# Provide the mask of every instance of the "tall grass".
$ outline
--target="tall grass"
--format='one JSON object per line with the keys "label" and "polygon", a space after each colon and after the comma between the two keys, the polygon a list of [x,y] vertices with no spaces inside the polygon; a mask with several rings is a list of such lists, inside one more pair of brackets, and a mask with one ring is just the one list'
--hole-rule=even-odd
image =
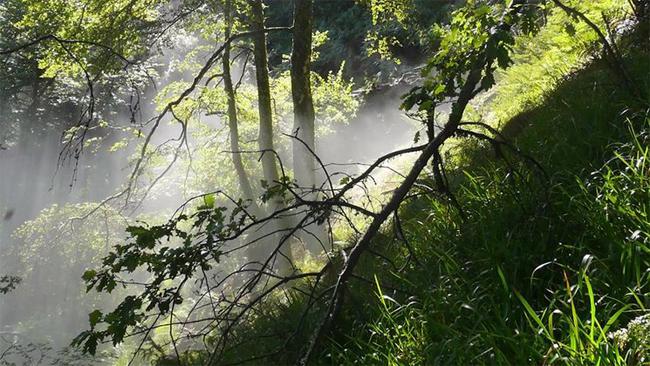
{"label": "tall grass", "polygon": [[[510,166],[490,158],[490,149],[475,143],[460,145],[465,171],[451,172],[456,196],[467,216],[466,222],[454,210],[430,197],[411,202],[402,209],[408,238],[420,262],[403,271],[377,271],[381,258],[360,271],[368,276],[377,275],[375,287],[359,284],[355,290],[357,309],[346,314],[323,358],[323,364],[460,365],[514,365],[539,364],[586,365],[640,365],[648,361],[649,337],[637,336],[646,328],[650,298],[650,147],[648,113],[624,92],[613,87],[614,79],[602,63],[592,61],[583,69],[573,73],[538,97],[537,103],[511,120],[519,124],[524,119],[524,127],[515,135],[517,147],[533,156],[548,170],[550,180],[543,180],[521,162]],[[639,66],[649,62],[647,53],[633,53],[627,59],[639,82],[647,87],[650,76]],[[403,261],[408,253],[386,237],[375,245],[388,256]],[[502,82],[523,82],[504,78]],[[515,86],[501,90],[519,90]],[[532,63],[529,68],[544,66]]]}
{"label": "tall grass", "polygon": [[[403,205],[401,215],[410,250],[386,232],[375,239],[372,250],[383,255],[367,254],[362,260],[346,294],[346,304],[316,363],[327,365],[513,365],[554,364],[577,365],[640,365],[647,361],[650,338],[642,336],[650,330],[647,310],[650,303],[650,147],[648,113],[624,91],[620,90],[604,63],[586,59],[586,43],[558,52],[555,48],[571,36],[560,32],[569,21],[556,13],[549,29],[519,45],[518,67],[500,77],[496,98],[486,104],[487,116],[498,117],[518,148],[537,159],[549,174],[547,181],[516,156],[509,156],[511,165],[498,160],[490,148],[476,141],[463,141],[456,146],[458,169],[450,172],[453,189],[466,217],[433,197],[421,196]],[[244,329],[239,330],[234,337],[249,342],[228,351],[226,359],[237,363],[244,349],[247,358],[283,346],[285,352],[255,364],[285,364],[300,353],[306,333],[294,334],[291,342],[279,344],[299,320],[311,325],[320,314],[310,314],[304,319],[298,319],[305,299],[298,296],[285,299],[275,299]],[[632,51],[625,58],[639,83],[648,90],[648,53]],[[567,68],[529,91],[528,81],[559,61],[571,61]],[[593,2],[592,16],[608,6],[615,8],[622,2],[605,0]],[[592,38],[580,27],[577,33],[585,43]]]}
{"label": "tall grass", "polygon": [[[612,156],[593,172],[563,170],[544,186],[530,173],[514,179],[508,169],[496,163],[484,167],[480,174],[467,174],[456,195],[469,216],[465,223],[444,205],[433,199],[424,203],[420,200],[404,210],[409,238],[421,263],[404,272],[382,273],[375,283],[376,300],[359,314],[348,314],[348,324],[341,324],[342,331],[327,351],[331,364],[423,365],[484,364],[641,365],[648,346],[642,342],[625,347],[611,335],[633,318],[647,314],[650,282],[649,220],[650,206],[650,152],[647,139],[650,123],[637,118],[637,129],[630,127],[622,143],[607,146],[602,154]],[[398,257],[392,244],[378,243],[384,251]],[[389,288],[402,290],[386,294]],[[354,291],[363,294],[364,289],[360,287]]]}
{"label": "tall grass", "polygon": [[[522,295],[516,292],[517,296],[525,308],[531,329],[548,341],[551,345],[544,355],[544,364],[591,365],[629,365],[628,361],[608,334],[613,324],[617,322],[620,316],[632,306],[628,304],[623,306],[603,322],[596,306],[596,299],[588,275],[584,274],[580,277],[580,281],[576,286],[572,286],[565,271],[564,276],[566,288],[566,302],[557,297],[552,300],[554,306],[546,308],[540,316],[525,299]],[[575,297],[586,289],[589,308],[583,319],[577,309]]]}

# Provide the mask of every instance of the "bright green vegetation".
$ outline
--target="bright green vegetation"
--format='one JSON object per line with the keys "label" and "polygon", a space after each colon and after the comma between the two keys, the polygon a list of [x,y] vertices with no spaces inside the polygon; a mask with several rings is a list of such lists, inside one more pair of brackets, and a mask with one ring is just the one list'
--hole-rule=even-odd
{"label": "bright green vegetation", "polygon": [[[173,21],[146,6],[165,8],[169,1],[114,1],[106,8],[91,0],[88,21],[64,0],[46,2],[59,11],[50,24],[39,23],[46,5],[26,0],[11,0],[12,27],[0,39],[10,43],[14,31],[52,27],[62,39],[77,24],[141,66],[131,80],[123,59],[100,65],[105,54],[90,44],[70,42],[91,67],[70,59],[61,44],[25,61],[26,75],[6,72],[17,107],[10,112],[15,136],[5,137],[12,147],[37,138],[23,132],[45,122],[65,130],[64,141],[78,141],[94,154],[117,154],[134,167],[120,201],[97,204],[113,187],[92,196],[93,180],[86,181],[79,202],[54,204],[15,228],[11,235],[17,243],[6,256],[17,259],[14,273],[0,273],[0,295],[19,294],[38,301],[8,310],[8,317],[38,314],[12,328],[15,333],[73,331],[78,335],[58,362],[111,365],[293,365],[307,355],[313,365],[644,365],[650,363],[650,59],[649,19],[634,19],[629,6],[650,6],[642,0],[567,1],[607,35],[605,45],[591,26],[551,1],[524,11],[508,2],[467,1],[466,7],[449,0],[427,9],[428,0],[372,0],[316,7],[310,46],[300,50],[307,66],[298,71],[290,65],[300,35],[276,29],[230,40],[228,35],[254,30],[261,10],[262,25],[281,27],[292,22],[292,12],[257,1],[213,1],[194,9],[195,1],[179,2],[181,10],[193,9],[168,41],[180,44],[162,69],[157,53],[145,46]],[[316,178],[296,174],[296,163],[306,158],[288,137],[298,119],[311,115],[311,141],[306,148],[329,149],[314,143],[344,132],[365,110],[356,89],[390,82],[411,64],[424,64],[421,81],[401,99],[420,129],[412,144],[432,144],[450,125],[466,85],[471,85],[456,127],[430,157],[392,213],[376,221],[409,176],[389,173],[355,183],[358,173],[331,175],[332,191],[301,192],[300,182],[313,185]],[[165,80],[150,96],[155,121],[182,127],[182,135],[170,145],[150,143],[146,125],[118,125],[110,114],[119,105],[126,114],[125,90],[106,91],[128,79],[134,89],[145,86],[148,76]],[[40,104],[55,108],[86,102],[84,78],[97,71],[98,115],[71,127],[67,118],[48,120]],[[271,230],[288,231],[302,219],[316,218],[306,226],[330,229],[333,246],[313,251],[302,236],[294,242]],[[310,84],[303,96],[313,102],[300,116],[295,80],[306,76]],[[235,55],[221,63],[203,63],[225,39]],[[36,90],[46,80],[49,99],[20,101],[18,90]],[[418,165],[412,154],[390,167],[404,172]],[[180,208],[155,205],[169,196],[182,197]],[[254,152],[274,149],[283,165]],[[366,238],[369,242],[358,262],[350,261]],[[602,49],[614,46],[616,61]],[[449,100],[455,100],[450,111],[439,107]],[[271,149],[262,145],[264,127]],[[352,274],[343,285],[341,279],[349,268]],[[118,11],[133,6],[129,17]],[[108,29],[103,18],[116,18]],[[262,242],[265,252],[249,245]],[[249,178],[249,195],[241,188]],[[365,237],[377,221],[377,231]],[[16,345],[18,352],[33,345]]]}
{"label": "bright green vegetation", "polygon": [[[404,263],[408,252],[394,250],[396,242],[376,243],[396,263],[370,267],[365,272],[371,282],[350,297],[351,305],[327,354],[334,364],[443,364],[511,364],[621,365],[646,363],[650,356],[647,331],[636,330],[638,339],[623,346],[609,335],[618,328],[648,329],[647,315],[650,259],[650,164],[649,115],[626,93],[616,89],[614,80],[603,62],[570,63],[578,51],[574,49],[560,57],[555,46],[569,36],[548,28],[519,48],[518,62],[497,82],[495,99],[481,108],[486,114],[500,116],[502,127],[518,148],[537,160],[548,174],[548,179],[524,160],[508,153],[512,167],[497,160],[491,147],[467,141],[455,150],[463,169],[453,172],[456,196],[467,217],[467,221],[436,200],[417,199],[403,208],[405,231],[419,263]],[[639,84],[647,89],[650,84],[649,55],[635,48],[635,37],[629,37],[626,60]],[[548,59],[564,62],[573,69],[563,74],[547,75]],[[394,270],[406,264],[408,271]],[[547,81],[536,76],[548,75]]]}
{"label": "bright green vegetation", "polygon": [[[401,209],[404,229],[414,257],[387,233],[375,240],[375,250],[392,261],[368,254],[357,281],[348,293],[347,307],[319,358],[321,364],[398,365],[560,364],[565,365],[619,365],[642,364],[650,359],[648,299],[650,288],[650,135],[650,117],[644,105],[620,88],[604,61],[593,60],[588,52],[596,38],[585,27],[577,30],[583,43],[573,42],[574,33],[563,30],[568,18],[556,11],[549,24],[535,36],[518,40],[514,66],[500,74],[491,97],[475,108],[489,124],[499,127],[518,149],[537,161],[545,171],[514,153],[502,152],[510,163],[504,163],[489,144],[473,140],[463,140],[449,152],[458,167],[450,173],[456,197],[466,216],[466,221],[454,209],[434,198],[415,198]],[[640,87],[650,91],[650,55],[638,45],[639,33],[626,36],[619,45],[625,50],[625,60]],[[274,303],[268,314],[278,320],[261,319],[244,332],[281,333],[295,323],[301,299],[295,304]],[[285,354],[277,356],[279,365],[299,355],[301,335],[297,335]],[[231,353],[236,360],[239,347]]]}

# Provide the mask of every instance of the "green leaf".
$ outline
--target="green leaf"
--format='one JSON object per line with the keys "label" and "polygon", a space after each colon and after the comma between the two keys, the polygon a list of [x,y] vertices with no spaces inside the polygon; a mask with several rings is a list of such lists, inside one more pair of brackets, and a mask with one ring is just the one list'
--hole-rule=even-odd
{"label": "green leaf", "polygon": [[481,88],[485,90],[487,90],[489,89],[495,84],[495,80],[492,72],[487,72],[483,79],[481,81]]}
{"label": "green leaf", "polygon": [[576,32],[576,29],[574,25],[570,23],[566,23],[564,26],[564,29],[568,35],[573,36],[575,36]]}
{"label": "green leaf", "polygon": [[[434,104],[432,100],[427,100],[420,104],[419,109],[421,111],[427,111],[431,110],[434,106]],[[436,94],[439,94],[437,91]],[[444,92],[444,88],[443,86],[443,90]]]}
{"label": "green leaf", "polygon": [[438,84],[433,91],[434,95],[441,95],[445,90],[445,85],[441,84]]}
{"label": "green leaf", "polygon": [[83,352],[93,355],[95,354],[97,346],[99,339],[98,335],[92,331],[86,330],[79,334],[72,342],[72,346],[78,346],[83,344]]}
{"label": "green leaf", "polygon": [[538,326],[539,324],[540,330],[542,330],[548,334],[548,332],[542,321],[531,306],[519,292],[515,290],[514,292],[516,296],[520,301],[521,302],[530,318],[532,318]]}
{"label": "green leaf", "polygon": [[419,132],[418,130],[414,136],[413,142],[416,143],[418,143],[420,139],[420,130]]}
{"label": "green leaf", "polygon": [[140,226],[130,226],[126,228],[126,231],[133,237],[134,237],[146,234],[148,231],[148,229],[144,227]]}
{"label": "green leaf", "polygon": [[497,272],[500,279],[502,285],[505,291],[507,292],[509,291],[509,287],[506,280],[505,276],[500,266],[497,266]]}
{"label": "green leaf", "polygon": [[103,315],[101,311],[99,310],[95,310],[90,313],[89,314],[89,321],[91,328],[94,328],[101,320]]}
{"label": "green leaf", "polygon": [[97,272],[96,271],[91,269],[92,270],[88,270],[83,273],[82,278],[85,282],[88,282],[94,279],[97,274]]}
{"label": "green leaf", "polygon": [[204,205],[208,208],[214,208],[216,200],[216,198],[214,194],[203,195]]}

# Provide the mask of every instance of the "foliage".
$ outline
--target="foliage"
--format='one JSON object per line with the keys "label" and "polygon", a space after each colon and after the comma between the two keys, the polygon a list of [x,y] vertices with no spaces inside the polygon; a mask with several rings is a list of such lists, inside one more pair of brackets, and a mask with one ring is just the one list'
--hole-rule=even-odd
{"label": "foliage", "polygon": [[[533,108],[544,101],[545,96],[553,90],[567,75],[586,66],[595,55],[597,35],[583,23],[573,21],[560,8],[552,7],[547,11],[545,26],[536,34],[522,34],[518,36],[513,47],[513,56],[514,64],[507,72],[499,71],[495,77],[500,81],[491,93],[496,97],[489,102],[486,109],[494,113],[495,125],[505,122],[520,112]],[[600,0],[587,3],[576,2],[570,3],[600,26],[605,27],[604,20],[623,22],[626,3],[618,1]],[[610,27],[617,27],[613,23]]]}
{"label": "foliage", "polygon": [[0,278],[0,294],[5,294],[15,289],[17,285],[21,282],[21,278],[17,276],[2,275]]}
{"label": "foliage", "polygon": [[[360,104],[352,95],[353,82],[345,78],[343,72],[345,65],[343,62],[337,72],[330,72],[324,77],[312,72],[313,95],[315,114],[315,120],[317,139],[333,132],[341,125],[346,125],[353,118]],[[286,133],[291,133],[293,123],[290,87],[290,73],[286,71],[279,75],[272,82],[272,93],[275,97],[275,111],[279,124],[278,129]]]}
{"label": "foliage", "polygon": [[594,236],[609,240],[608,253],[612,261],[618,260],[618,267],[621,273],[622,280],[635,283],[635,288],[641,288],[647,279],[648,274],[646,269],[650,266],[647,256],[650,252],[650,220],[648,216],[650,211],[650,175],[648,133],[650,125],[646,123],[638,133],[630,124],[630,141],[617,147],[614,151],[612,159],[598,171],[594,173],[592,179],[581,185],[586,195],[597,198],[586,202],[583,214],[589,220],[585,223]]}
{"label": "foliage", "polygon": [[437,42],[439,36],[431,30],[438,24],[445,23],[449,15],[459,2],[451,0],[437,2],[433,4],[420,0],[369,0],[365,2],[370,12],[373,28],[366,34],[367,50],[369,55],[377,55],[383,59],[391,60],[397,64],[401,63],[400,56],[404,57],[405,49],[414,46],[418,46],[425,50],[430,51],[434,49],[431,44]]}
{"label": "foliage", "polygon": [[[455,205],[441,194],[425,188],[434,178],[423,174],[413,195],[396,212],[394,226],[385,225],[350,280],[343,312],[320,351],[316,364],[572,364],[642,364],[648,358],[648,291],[650,287],[650,165],[648,112],[616,87],[604,63],[596,57],[592,31],[555,9],[538,6],[502,17],[505,2],[470,1],[453,13],[448,26],[417,22],[424,1],[375,0],[341,5],[346,22],[354,14],[365,14],[352,28],[354,36],[334,29],[336,10],[329,11],[318,39],[322,70],[312,75],[318,132],[322,136],[347,123],[360,104],[352,95],[353,82],[345,73],[356,73],[359,67],[342,62],[340,44],[364,34],[370,50],[398,61],[400,48],[437,49],[423,70],[424,84],[405,95],[403,109],[431,119],[440,105],[457,96],[467,77],[478,64],[479,88],[471,91],[472,97],[496,85],[494,93],[481,95],[485,103],[467,111],[464,120],[487,120],[487,127],[472,129],[475,135],[460,136],[443,159]],[[155,183],[159,168],[180,155],[187,173],[160,191],[184,190],[185,195],[211,191],[218,183],[224,190],[192,198],[162,224],[127,221],[117,210],[88,203],[50,207],[16,231],[15,237],[26,244],[15,253],[20,259],[16,272],[28,285],[38,284],[95,310],[88,314],[89,327],[73,343],[92,355],[109,342],[161,364],[206,364],[219,349],[230,363],[264,359],[281,363],[293,362],[304,352],[305,329],[314,328],[328,303],[308,292],[316,288],[332,289],[346,250],[319,273],[322,258],[303,257],[295,286],[286,288],[271,275],[271,293],[250,313],[226,312],[225,323],[236,313],[239,325],[222,329],[216,312],[224,307],[247,308],[248,297],[229,299],[232,283],[220,273],[239,274],[235,268],[248,255],[228,256],[243,236],[256,241],[255,235],[244,232],[256,218],[252,206],[286,194],[295,185],[288,176],[272,188],[262,180],[258,203],[230,198],[238,187],[220,129],[225,123],[226,96],[216,80],[220,72],[215,66],[214,79],[195,85],[181,102],[178,98],[193,84],[186,75],[196,74],[221,38],[220,2],[190,10],[173,42],[186,43],[170,63],[166,83],[157,96],[158,112],[167,110],[183,131],[177,148],[164,145],[143,154]],[[105,41],[130,58],[147,58],[151,50],[145,46],[165,22],[164,1],[113,1],[107,7],[94,0],[71,2],[14,0],[0,5],[0,20],[11,18],[9,30],[0,30],[0,50],[17,31],[50,32],[60,37]],[[69,45],[85,62],[75,62],[62,46],[32,52],[31,75],[5,83],[27,91],[32,78],[58,81],[57,87],[84,91],[84,67],[117,83],[124,78],[121,62],[106,64],[107,49],[83,43]],[[251,83],[252,73],[243,60],[250,42],[239,39],[233,46],[242,52],[232,60],[243,69],[236,96],[242,149],[249,150],[243,163],[253,178],[261,177],[253,143],[257,135],[256,91]],[[278,58],[271,85],[277,131],[291,134],[290,73],[284,70],[283,35],[270,42]],[[55,262],[83,275],[87,290],[110,294],[119,302],[110,313],[96,307],[96,296],[81,297],[71,278],[60,278],[45,270]],[[621,18],[621,2],[602,0],[578,5],[589,17]],[[367,219],[334,220],[335,239],[355,243]],[[625,53],[639,85],[648,85],[647,52]],[[47,305],[27,306],[35,322],[67,312]],[[236,32],[246,28],[246,2],[236,1]],[[290,13],[269,3],[273,23]],[[14,277],[0,277],[0,294],[13,287]],[[511,149],[491,127],[500,124]],[[82,127],[68,129],[67,140],[85,131]],[[288,144],[279,144],[279,157],[289,157]],[[119,140],[108,149],[120,151],[129,140]],[[224,290],[218,307],[214,305],[216,287]],[[545,25],[532,20],[542,12],[548,17]],[[130,335],[140,335],[142,343],[125,343]],[[141,136],[139,129],[128,126],[121,131]],[[86,140],[86,149],[102,140],[98,137]],[[211,319],[205,329],[191,326],[206,320]],[[493,136],[489,147],[479,132]],[[107,129],[111,124],[102,118],[97,125]],[[83,222],[70,219],[90,212]],[[344,187],[354,178],[346,177],[339,185]],[[317,220],[331,215],[327,207]],[[242,294],[256,285],[242,285]],[[202,335],[204,351],[195,336]],[[231,341],[222,346],[220,335]],[[221,284],[211,288],[209,278]],[[626,35],[614,39],[622,44]]]}
{"label": "foliage", "polygon": [[[7,262],[7,268],[20,277],[21,283],[13,292],[14,296],[7,296],[2,299],[6,311],[5,315],[10,318],[25,319],[18,325],[20,330],[40,341],[49,341],[45,335],[74,331],[74,324],[85,320],[85,316],[79,312],[92,309],[92,305],[100,301],[111,303],[103,296],[83,296],[83,287],[78,278],[86,268],[98,265],[101,259],[109,249],[120,242],[126,222],[118,212],[106,206],[89,215],[85,222],[74,218],[87,214],[96,207],[96,203],[54,205],[41,211],[38,217],[22,224],[14,233],[15,240],[21,244],[7,249],[5,256],[13,260]],[[30,330],[35,322],[38,326],[35,334]],[[76,308],[68,306],[71,302],[75,304]],[[61,268],[66,268],[65,272],[61,274]]]}
{"label": "foliage", "polygon": [[413,88],[404,98],[403,109],[408,111],[417,105],[417,112],[425,112],[433,116],[436,105],[447,98],[456,97],[467,73],[481,60],[484,64],[484,68],[480,86],[480,90],[486,90],[492,87],[494,83],[494,72],[497,67],[505,69],[511,64],[510,52],[515,39],[510,28],[520,23],[527,24],[517,18],[526,16],[528,13],[513,12],[503,15],[503,9],[499,6],[492,6],[480,1],[471,1],[466,5],[453,12],[449,26],[445,28],[437,27],[435,31],[441,39],[438,51],[428,61],[421,74],[426,77],[422,86]]}
{"label": "foliage", "polygon": [[93,263],[98,263],[105,252],[120,242],[120,234],[126,220],[118,212],[107,207],[91,214],[87,223],[75,221],[75,217],[86,214],[95,208],[95,204],[91,203],[84,204],[56,205],[41,211],[40,215],[33,220],[25,223],[15,231],[14,235],[27,244],[20,249],[20,255],[22,268],[21,273],[26,281],[35,272],[44,267],[50,267],[49,263],[58,263],[82,268]]}
{"label": "foliage", "polygon": [[[140,294],[125,297],[112,312],[104,314],[99,310],[95,310],[89,314],[90,330],[82,332],[73,342],[78,345],[83,344],[84,351],[95,354],[98,344],[108,338],[116,345],[122,342],[128,327],[133,327],[146,319],[147,312],[157,308],[159,318],[166,315],[185,300],[180,292],[185,283],[198,271],[207,271],[220,262],[223,246],[227,239],[237,235],[247,219],[247,213],[239,205],[228,213],[226,208],[215,206],[215,195],[203,195],[204,204],[198,207],[196,212],[190,215],[181,214],[164,224],[149,227],[144,225],[130,226],[126,229],[130,236],[130,241],[125,244],[119,244],[102,260],[103,268],[99,271],[92,269],[85,271],[82,278],[88,284],[87,289],[111,293],[118,284],[126,285],[129,281],[121,280],[120,273],[133,273],[141,268],[151,275]],[[181,242],[176,244],[172,238],[178,238]],[[107,325],[101,329],[97,326]]]}
{"label": "foliage", "polygon": [[414,298],[409,299],[407,303],[401,304],[396,300],[383,293],[381,285],[377,282],[376,290],[379,301],[378,308],[379,313],[367,327],[369,332],[368,336],[351,337],[352,349],[345,348],[341,352],[337,352],[327,355],[334,364],[351,364],[416,365],[423,364],[427,353],[426,334],[426,322],[421,304]]}
{"label": "foliage", "polygon": [[[525,58],[536,50],[535,36],[522,36],[531,40],[530,48],[522,46],[515,51],[514,66],[497,77],[496,96],[481,111],[488,114],[505,116],[503,129],[519,148],[536,157],[551,174],[550,181],[543,181],[516,156],[506,155],[509,162],[497,162],[490,147],[475,141],[463,141],[449,152],[457,156],[448,163],[452,165],[463,159],[464,174],[451,170],[449,178],[466,219],[435,199],[417,199],[402,209],[405,232],[419,264],[403,260],[391,265],[382,258],[407,258],[410,252],[389,240],[377,242],[381,257],[375,258],[375,268],[363,270],[360,276],[381,273],[380,282],[385,288],[400,289],[392,298],[399,304],[427,304],[410,308],[416,314],[397,323],[410,331],[410,350],[426,357],[420,364],[599,364],[641,364],[645,348],[619,347],[609,334],[632,317],[647,313],[648,292],[647,207],[647,115],[632,99],[623,91],[609,88],[614,79],[604,64],[592,61],[584,67],[582,45],[565,54],[565,60],[581,60],[563,71],[582,69],[561,77],[541,94],[526,94],[533,103],[525,107],[518,104],[519,91],[526,91],[531,79],[520,74],[525,65],[528,75],[545,73],[547,58]],[[390,358],[405,353],[394,348],[396,343],[373,335],[395,333],[397,327],[387,322],[380,301],[372,305],[361,306],[336,325],[341,327],[323,358],[332,356],[349,364],[385,363],[376,357]],[[647,62],[648,54],[629,51],[626,61],[635,70],[638,84],[648,85],[647,74],[636,66]],[[360,284],[353,303],[369,303],[371,289]],[[541,41],[551,34],[549,29],[541,28]],[[573,274],[577,280],[565,280],[562,273]],[[376,270],[383,263],[394,270]],[[553,47],[544,47],[542,52],[556,52]],[[514,114],[509,106],[517,106],[520,115]],[[409,270],[395,272],[403,264]],[[415,317],[418,326],[410,328]],[[428,345],[424,352],[418,344]],[[627,132],[625,126],[636,126]]]}
{"label": "foliage", "polygon": [[[236,177],[232,173],[230,152],[223,147],[228,138],[225,128],[227,116],[225,113],[227,97],[222,87],[218,85],[201,87],[195,94],[187,98],[174,109],[175,116],[183,123],[187,124],[188,134],[201,148],[193,153],[192,165],[183,168],[192,172],[191,195],[210,190],[217,184],[223,190],[234,194],[238,190]],[[317,130],[316,135],[321,138],[331,133],[354,118],[360,103],[353,95],[353,81],[344,77],[344,63],[337,72],[330,72],[323,76],[312,72],[312,89]],[[236,97],[238,112],[238,127],[243,160],[247,171],[255,182],[259,182],[261,175],[260,167],[256,162],[258,157],[256,140],[258,135],[257,93],[255,88],[247,79],[253,71],[246,68],[242,77],[244,81],[238,86]],[[271,81],[271,92],[274,97],[274,116],[275,130],[279,142],[277,150],[286,169],[291,166],[290,145],[286,143],[291,139],[281,134],[292,135],[293,123],[293,108],[291,96],[291,78],[288,70],[274,76]],[[176,98],[190,83],[184,81],[171,82],[160,90],[156,98],[156,103],[159,110]],[[196,56],[189,54],[182,64],[190,70],[196,71],[198,65],[187,64]],[[185,189],[178,186],[170,189]]]}
{"label": "foliage", "polygon": [[[531,328],[537,333],[548,338],[552,346],[544,355],[547,364],[591,365],[595,364],[620,365],[627,365],[632,363],[632,359],[626,359],[629,355],[622,355],[608,335],[611,326],[617,322],[619,317],[631,306],[624,306],[615,312],[607,319],[599,318],[594,291],[589,280],[589,276],[584,273],[580,275],[581,281],[577,286],[571,286],[565,271],[564,276],[567,297],[566,301],[562,301],[558,295],[554,300],[564,304],[564,310],[547,308],[540,317],[525,299],[518,292],[517,295],[526,310]],[[588,319],[581,319],[578,313],[576,303],[580,303],[577,298],[580,291],[586,291],[589,305]]]}
{"label": "foliage", "polygon": [[608,335],[619,348],[620,351],[630,358],[642,364],[648,361],[650,349],[650,340],[648,337],[650,333],[650,320],[647,314],[633,319],[628,323],[626,327],[609,334]]}
{"label": "foliage", "polygon": [[[145,28],[153,26],[158,17],[156,9],[163,1],[151,0],[134,2],[126,0],[112,1],[107,4],[102,1],[88,0],[80,2],[73,2],[61,0],[35,1],[24,0],[20,6],[24,11],[24,16],[15,25],[17,29],[28,32],[24,41],[50,34],[63,39],[72,39],[78,41],[85,41],[90,43],[76,43],[65,46],[47,48],[39,62],[39,67],[44,70],[44,77],[54,77],[58,75],[80,75],[86,70],[92,74],[107,71],[108,64],[104,61],[108,51],[105,47],[127,59],[134,59],[146,52],[144,37],[147,33]],[[78,63],[77,57],[87,59],[87,64]],[[93,44],[100,44],[104,46],[93,50]],[[121,67],[121,60],[113,60]]]}
{"label": "foliage", "polygon": [[[541,363],[575,365],[610,364],[642,364],[640,355],[648,351],[642,346],[622,347],[609,334],[631,317],[647,314],[649,254],[644,233],[648,183],[645,168],[646,144],[634,142],[646,132],[629,133],[623,149],[603,147],[614,158],[591,176],[579,170],[584,164],[577,154],[580,165],[562,161],[561,166],[577,166],[576,170],[559,170],[548,185],[555,188],[548,193],[530,172],[517,178],[521,171],[482,159],[474,161],[470,167],[484,166],[484,170],[455,180],[459,185],[456,196],[468,217],[465,221],[438,200],[416,200],[403,209],[405,232],[419,264],[397,259],[408,257],[409,252],[390,241],[378,242],[382,256],[373,260],[379,264],[361,271],[361,276],[379,273],[384,290],[400,288],[391,296],[408,317],[397,311],[390,317],[383,313],[383,303],[376,301],[349,314],[338,324],[340,331],[322,357],[331,357],[347,364],[382,364],[401,355],[413,353],[424,357],[418,364],[520,364]],[[371,298],[369,287],[360,284],[356,289],[355,303],[368,303]],[[403,328],[410,331],[400,339],[409,339],[406,352],[395,347],[401,343],[381,334],[398,334]],[[555,159],[566,160],[567,156],[558,151],[545,158],[551,167]],[[382,258],[391,258],[397,262],[378,272]],[[624,130],[621,126],[599,120],[600,128]],[[573,102],[572,106],[593,100],[591,95]],[[578,119],[576,125],[594,124],[592,119]],[[614,208],[613,202],[621,202],[621,213]],[[538,114],[551,106],[547,101]],[[630,227],[640,228],[636,237]],[[641,169],[630,169],[631,161]],[[606,89],[601,89],[601,98],[607,95]],[[538,133],[530,129],[522,135]],[[403,265],[408,271],[396,272]],[[564,133],[577,133],[569,129],[565,128]],[[486,147],[474,147],[484,153]],[[399,319],[394,325],[388,319]],[[609,116],[616,120],[616,111]]]}
{"label": "foliage", "polygon": [[[329,41],[322,46],[319,52],[320,56],[313,63],[314,71],[323,76],[338,69],[342,60],[349,66],[343,71],[346,78],[354,78],[359,82],[366,78],[381,82],[389,82],[392,76],[405,70],[397,67],[404,61],[407,65],[421,61],[421,54],[429,52],[428,31],[432,24],[444,21],[456,2],[452,0],[446,1],[410,0],[364,1],[337,1],[325,3],[314,2],[314,29],[319,32],[327,32]],[[291,48],[291,41],[287,34],[278,33],[269,35],[271,66],[280,65]],[[269,24],[277,26],[285,26],[291,23],[291,3],[280,6],[269,2]]]}

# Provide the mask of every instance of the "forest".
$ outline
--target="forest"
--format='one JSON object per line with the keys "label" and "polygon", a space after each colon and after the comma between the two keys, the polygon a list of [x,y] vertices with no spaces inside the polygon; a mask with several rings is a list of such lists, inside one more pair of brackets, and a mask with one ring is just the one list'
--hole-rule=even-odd
{"label": "forest", "polygon": [[0,365],[192,366],[197,365],[650,365],[650,0],[0,0]]}

